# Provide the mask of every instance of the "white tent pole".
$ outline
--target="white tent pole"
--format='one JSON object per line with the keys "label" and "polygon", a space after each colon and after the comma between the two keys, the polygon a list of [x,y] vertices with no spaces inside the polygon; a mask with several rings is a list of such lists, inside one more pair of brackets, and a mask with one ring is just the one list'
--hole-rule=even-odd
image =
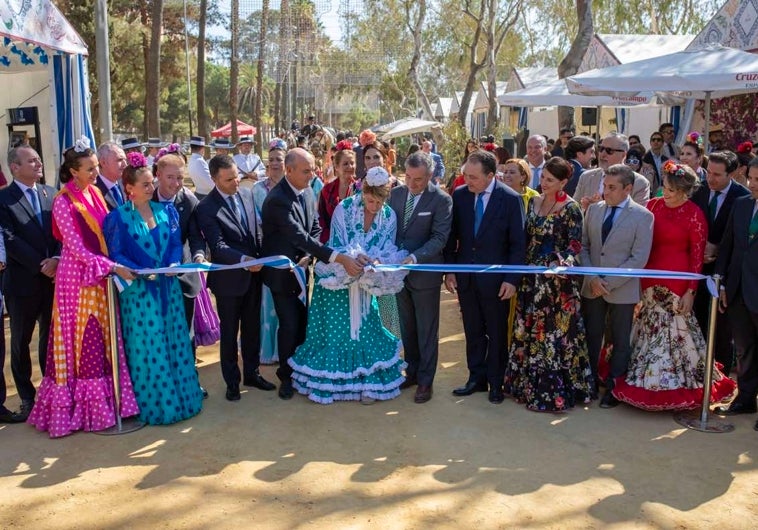
{"label": "white tent pole", "polygon": [[705,91],[705,107],[704,112],[705,116],[704,137],[704,153],[708,154],[709,144],[710,115],[711,113],[711,99],[712,91]]}
{"label": "white tent pole", "polygon": [[112,121],[111,98],[109,41],[107,0],[96,0],[95,7],[95,27],[99,106],[99,124],[100,142],[111,141],[113,138]]}

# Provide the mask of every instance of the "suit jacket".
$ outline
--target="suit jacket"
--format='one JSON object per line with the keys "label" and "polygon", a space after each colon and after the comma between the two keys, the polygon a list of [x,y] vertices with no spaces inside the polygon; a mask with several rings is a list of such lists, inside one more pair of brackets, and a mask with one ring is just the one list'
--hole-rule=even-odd
{"label": "suit jacket", "polygon": [[[572,175],[568,182],[564,188],[565,193],[573,198],[575,194],[578,183],[581,176],[586,170],[581,165],[576,159],[571,159],[567,161],[572,165],[573,171]],[[557,156],[563,156],[561,155],[554,155]]]}
{"label": "suit jacket", "polygon": [[[107,206],[109,212],[117,209],[120,205],[118,204],[110,191],[110,189],[105,183],[102,176],[98,175],[96,182],[96,185],[102,194]],[[125,202],[127,199],[127,195],[124,188],[123,188],[119,182],[118,185],[122,195]]]}
{"label": "suit jacket", "polygon": [[715,220],[711,220],[709,214],[710,188],[706,185],[700,186],[692,196],[691,199],[695,204],[699,206],[704,213],[708,222],[708,242],[718,245],[721,241],[729,218],[730,213],[736,199],[750,194],[748,189],[735,181],[732,181],[731,185],[717,214]]}
{"label": "suit jacket", "polygon": [[724,278],[728,304],[732,304],[736,295],[741,292],[745,304],[751,312],[758,313],[758,236],[751,241],[749,237],[749,226],[752,218],[755,201],[751,196],[744,196],[735,200],[726,226],[717,257],[715,271]]}
{"label": "suit jacket", "polygon": [[[189,189],[182,187],[174,197],[173,204],[179,215],[179,220],[181,240],[183,246],[182,257],[182,263],[191,263],[193,256],[199,253],[204,253],[206,246],[197,226],[197,220],[194,213],[199,201]],[[199,274],[195,273],[188,273],[177,276],[184,295],[193,298],[198,295],[202,287]],[[161,202],[156,189],[153,197],[154,201]]]}
{"label": "suit jacket", "polygon": [[[228,203],[215,187],[196,207],[195,212],[198,226],[210,250],[211,261],[218,264],[238,264],[244,256],[259,258],[261,246],[261,229],[255,213],[255,207],[252,191],[246,188],[239,188],[238,193],[246,213],[248,224],[246,228],[241,225]],[[243,268],[224,271],[216,271],[208,273],[208,286],[216,296],[239,296],[251,286],[251,273]]]}
{"label": "suit jacket", "polygon": [[[596,169],[584,171],[580,177],[573,198],[579,203],[583,197],[591,197],[599,192],[601,179],[604,175],[604,171],[601,167]],[[645,206],[650,198],[650,183],[647,178],[635,171],[635,178],[632,193],[632,200],[641,205]]]}
{"label": "suit jacket", "polygon": [[15,182],[0,191],[0,228],[3,232],[6,251],[6,268],[3,275],[3,291],[4,295],[30,296],[37,293],[44,284],[49,284],[52,280],[40,272],[42,260],[60,255],[61,245],[53,236],[52,225],[52,203],[56,190],[49,186],[36,183],[42,216],[41,226],[26,196]]}
{"label": "suit jacket", "polygon": [[[451,231],[444,252],[445,262],[457,264],[524,264],[526,255],[526,240],[524,228],[525,216],[522,197],[501,182],[496,181],[482,220],[479,232],[474,234],[475,196],[466,186],[460,186],[453,194],[453,210]],[[503,281],[517,286],[522,276],[518,274],[464,274],[456,274],[458,290],[465,290],[477,285],[481,291],[496,297]]]}
{"label": "suit jacket", "polygon": [[[641,170],[649,181],[651,188],[651,193],[654,195],[662,185],[662,179],[657,167],[651,151],[647,151],[643,156]],[[661,167],[669,158],[665,154],[661,154]]]}
{"label": "suit jacket", "polygon": [[[304,190],[306,207],[304,212],[292,187],[285,177],[269,192],[263,204],[261,213],[263,233],[263,256],[283,255],[296,263],[306,256],[314,256],[321,261],[328,262],[333,250],[324,246],[318,241],[321,231],[316,210],[316,200],[312,188],[308,187]],[[301,291],[294,274],[287,270],[263,267],[263,282],[275,293],[297,294]]]}
{"label": "suit jacket", "polygon": [[[579,258],[582,266],[625,268],[644,268],[648,260],[652,244],[654,216],[649,210],[630,200],[625,208],[617,213],[612,228],[603,244],[602,239],[602,227],[608,207],[604,201],[592,204],[587,209],[583,223],[582,248]],[[608,302],[615,304],[634,304],[640,301],[640,283],[638,278],[608,276],[604,278],[608,285],[609,294],[602,297]],[[588,298],[595,298],[590,287],[590,282],[595,276],[584,276],[581,296]]]}
{"label": "suit jacket", "polygon": [[[394,188],[391,192],[388,204],[394,211],[398,220],[396,242],[397,246],[413,254],[417,263],[444,263],[442,252],[448,240],[452,221],[452,198],[438,187],[429,182],[427,187],[419,198],[407,226],[403,226],[406,202],[408,198],[408,188],[404,185]],[[405,279],[406,284],[416,289],[439,288],[442,280],[442,273],[411,271]]]}

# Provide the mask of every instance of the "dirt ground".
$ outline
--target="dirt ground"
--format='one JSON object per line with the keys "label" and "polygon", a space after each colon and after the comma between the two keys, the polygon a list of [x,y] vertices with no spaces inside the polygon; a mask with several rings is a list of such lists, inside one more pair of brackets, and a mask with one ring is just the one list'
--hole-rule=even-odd
{"label": "dirt ground", "polygon": [[[456,300],[444,295],[441,334],[441,357],[432,402],[414,405],[412,389],[393,401],[366,406],[356,403],[317,406],[300,395],[285,403],[273,392],[244,389],[241,402],[226,402],[215,346],[201,350],[200,378],[211,394],[201,415],[167,427],[147,427],[133,433],[110,437],[81,433],[56,441],[26,425],[0,425],[0,528],[216,528],[232,526],[273,529],[316,528],[700,528],[753,528],[758,520],[758,471],[755,463],[758,434],[752,428],[755,417],[735,417],[733,434],[708,434],[682,429],[668,413],[646,413],[623,405],[613,410],[599,409],[596,404],[563,414],[535,414],[509,400],[493,406],[482,393],[458,399],[450,391],[467,379],[462,330]],[[273,367],[263,367],[263,375],[274,381]],[[18,397],[11,393],[7,405],[17,407]],[[9,366],[4,372],[13,392]]]}

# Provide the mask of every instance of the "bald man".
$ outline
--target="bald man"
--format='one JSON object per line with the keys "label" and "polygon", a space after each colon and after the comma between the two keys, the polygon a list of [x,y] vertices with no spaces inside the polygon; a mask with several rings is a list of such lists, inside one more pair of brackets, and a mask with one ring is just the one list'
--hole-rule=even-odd
{"label": "bald man", "polygon": [[[263,204],[261,213],[263,236],[262,256],[284,255],[297,264],[306,268],[314,257],[322,261],[340,263],[350,275],[355,276],[361,272],[364,264],[319,243],[319,236],[321,231],[316,210],[316,198],[310,184],[315,172],[315,160],[312,154],[302,148],[295,148],[288,152],[285,158],[285,177],[269,193]],[[301,288],[293,271],[264,267],[262,273],[264,282],[271,290],[279,322],[277,339],[280,364],[276,374],[280,381],[279,397],[286,400],[291,399],[294,393],[291,377],[292,369],[288,363],[296,348],[304,342],[307,320],[307,307],[299,298]]]}

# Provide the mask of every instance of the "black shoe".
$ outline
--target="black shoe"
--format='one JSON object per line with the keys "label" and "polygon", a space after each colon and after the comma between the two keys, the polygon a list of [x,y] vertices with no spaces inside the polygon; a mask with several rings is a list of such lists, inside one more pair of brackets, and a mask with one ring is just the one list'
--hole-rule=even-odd
{"label": "black shoe", "polygon": [[477,383],[473,381],[469,381],[463,386],[455,389],[451,392],[457,396],[467,396],[471,395],[476,392],[486,392],[488,389],[488,385],[484,384]]}
{"label": "black shoe", "polygon": [[414,402],[418,404],[422,404],[427,402],[432,399],[433,389],[431,385],[419,385],[414,396]]}
{"label": "black shoe", "polygon": [[599,404],[600,408],[608,409],[613,408],[619,405],[620,401],[613,395],[611,390],[607,390],[603,396]]}
{"label": "black shoe", "polygon": [[246,377],[244,378],[243,383],[244,386],[254,387],[266,391],[270,391],[275,390],[276,386],[262,377],[259,372],[256,371],[252,376]]}
{"label": "black shoe", "polygon": [[405,380],[399,387],[401,390],[410,388],[417,385],[418,381],[416,377],[414,376],[408,376]]}
{"label": "black shoe", "polygon": [[30,414],[34,405],[34,400],[22,400],[19,410],[18,414],[22,419],[22,421],[26,421]]}
{"label": "black shoe", "polygon": [[0,412],[0,423],[22,423],[26,420],[21,414],[5,409]]}
{"label": "black shoe", "polygon": [[490,403],[497,404],[501,404],[504,400],[504,395],[502,389],[494,387],[489,390],[489,394],[488,398]]}
{"label": "black shoe", "polygon": [[757,421],[754,426],[754,430],[758,431],[758,421]]}
{"label": "black shoe", "polygon": [[203,399],[207,399],[209,394],[208,393],[207,389],[201,386],[200,388],[202,395]]}
{"label": "black shoe", "polygon": [[227,400],[232,401],[239,401],[241,397],[239,387],[236,385],[232,386],[227,386],[226,394],[225,396]]}
{"label": "black shoe", "polygon": [[756,405],[749,406],[739,402],[734,402],[727,407],[723,406],[718,407],[713,411],[717,414],[721,415],[730,416],[744,414],[751,414],[757,412]]}
{"label": "black shoe", "polygon": [[280,385],[278,393],[279,397],[284,400],[289,400],[293,397],[294,393],[293,385],[291,381],[283,381]]}

